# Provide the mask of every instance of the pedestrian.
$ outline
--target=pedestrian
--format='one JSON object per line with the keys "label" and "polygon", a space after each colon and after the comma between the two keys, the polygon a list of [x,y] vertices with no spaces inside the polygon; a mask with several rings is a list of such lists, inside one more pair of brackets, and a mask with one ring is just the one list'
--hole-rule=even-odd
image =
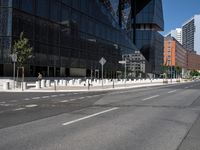
{"label": "pedestrian", "polygon": [[41,89],[41,85],[42,75],[39,71],[38,76],[37,78],[39,82],[39,86]]}
{"label": "pedestrian", "polygon": [[37,80],[38,79],[40,82],[42,79],[42,75],[39,71],[38,76]]}

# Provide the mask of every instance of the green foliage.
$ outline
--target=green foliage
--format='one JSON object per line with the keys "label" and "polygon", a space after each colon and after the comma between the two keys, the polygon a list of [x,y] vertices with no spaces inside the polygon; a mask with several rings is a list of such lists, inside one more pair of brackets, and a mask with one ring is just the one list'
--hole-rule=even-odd
{"label": "green foliage", "polygon": [[169,66],[167,66],[163,65],[162,67],[162,71],[163,73],[167,73]]}
{"label": "green foliage", "polygon": [[195,76],[200,76],[200,73],[198,71],[194,70],[193,69],[190,73],[190,74],[192,77]]}
{"label": "green foliage", "polygon": [[16,53],[17,55],[17,64],[20,68],[21,67],[25,64],[28,59],[32,57],[32,47],[30,47],[29,42],[29,40],[25,37],[24,36],[23,32],[21,32],[20,37],[21,38],[17,41],[15,41],[13,48],[13,53]]}
{"label": "green foliage", "polygon": [[177,73],[177,74],[179,77],[182,71],[182,68],[180,66],[176,66],[175,69]]}

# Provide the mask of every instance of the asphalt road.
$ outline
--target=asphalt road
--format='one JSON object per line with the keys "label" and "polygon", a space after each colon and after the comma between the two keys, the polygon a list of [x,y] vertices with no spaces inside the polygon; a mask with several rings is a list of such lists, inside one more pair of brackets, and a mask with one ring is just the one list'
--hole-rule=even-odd
{"label": "asphalt road", "polygon": [[200,150],[200,86],[200,82],[162,86],[113,91],[93,92],[51,93],[0,93],[0,150]]}

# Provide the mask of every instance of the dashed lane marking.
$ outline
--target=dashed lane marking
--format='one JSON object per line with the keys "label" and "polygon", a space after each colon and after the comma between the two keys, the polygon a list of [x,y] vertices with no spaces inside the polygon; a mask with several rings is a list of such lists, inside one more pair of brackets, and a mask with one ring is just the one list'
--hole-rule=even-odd
{"label": "dashed lane marking", "polygon": [[76,98],[80,100],[86,98],[84,97],[79,97],[81,98]]}
{"label": "dashed lane marking", "polygon": [[30,108],[39,106],[35,104],[31,104],[29,105],[25,105],[25,107]]}
{"label": "dashed lane marking", "polygon": [[105,113],[119,109],[118,107],[115,107],[113,108],[99,112],[94,114],[83,117],[78,119],[63,123],[61,124],[64,126],[66,126],[80,121],[94,117]]}
{"label": "dashed lane marking", "polygon": [[48,98],[50,97],[48,96],[42,96],[43,99]]}
{"label": "dashed lane marking", "polygon": [[169,91],[168,93],[173,93],[177,91],[175,90],[171,90],[173,91]]}
{"label": "dashed lane marking", "polygon": [[18,111],[26,109],[27,108],[16,108],[18,109],[14,109],[14,111]]}
{"label": "dashed lane marking", "polygon": [[39,97],[33,97],[32,99],[34,100],[39,99],[41,98]]}
{"label": "dashed lane marking", "polygon": [[51,95],[51,97],[57,97],[59,95]]}
{"label": "dashed lane marking", "polygon": [[64,101],[60,101],[63,103],[69,102],[69,100],[62,100]]}
{"label": "dashed lane marking", "polygon": [[1,104],[0,105],[0,106],[4,106],[7,107],[11,105],[12,104],[8,104],[5,103]]}
{"label": "dashed lane marking", "polygon": [[144,101],[155,98],[161,96],[159,95],[153,95],[155,96],[148,97],[144,99],[141,100]]}

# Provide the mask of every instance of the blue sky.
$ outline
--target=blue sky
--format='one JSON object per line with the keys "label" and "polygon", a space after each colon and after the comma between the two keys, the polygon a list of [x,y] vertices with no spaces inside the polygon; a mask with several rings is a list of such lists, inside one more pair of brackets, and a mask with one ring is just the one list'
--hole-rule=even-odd
{"label": "blue sky", "polygon": [[181,27],[182,24],[189,19],[195,15],[193,14],[200,14],[200,0],[162,0],[163,2],[163,9],[165,25],[165,31],[160,33],[164,35],[166,34],[172,29],[174,29],[178,27]]}

